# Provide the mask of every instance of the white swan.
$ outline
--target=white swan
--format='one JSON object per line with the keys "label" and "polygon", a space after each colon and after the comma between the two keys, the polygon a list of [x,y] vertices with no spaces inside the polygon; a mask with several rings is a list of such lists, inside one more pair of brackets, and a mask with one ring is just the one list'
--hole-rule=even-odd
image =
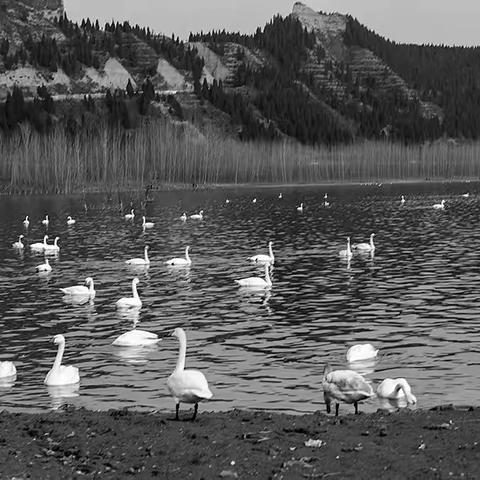
{"label": "white swan", "polygon": [[58,241],[60,238],[61,237],[56,237],[54,241],[54,244],[49,244],[45,245],[44,250],[45,254],[52,254],[56,253],[60,251],[60,247],[58,245]]}
{"label": "white swan", "polygon": [[255,203],[253,204],[257,203],[257,199],[255,197],[252,201],[252,203]]}
{"label": "white swan", "polygon": [[352,256],[353,255],[352,252],[350,245],[350,237],[347,237],[347,248],[343,250],[340,251],[339,254],[342,258],[350,259]]}
{"label": "white swan", "polygon": [[35,267],[37,272],[48,272],[52,271],[52,268],[49,262],[48,258],[45,258],[45,263],[43,264],[41,264]]}
{"label": "white swan", "polygon": [[94,280],[90,277],[85,278],[85,284],[89,286],[79,285],[63,288],[59,289],[66,295],[75,296],[83,296],[91,298],[89,299],[94,299],[96,294],[94,287]]}
{"label": "white swan", "polygon": [[445,200],[442,199],[441,203],[437,204],[434,204],[433,207],[435,209],[439,209],[443,210],[445,207]]}
{"label": "white swan", "polygon": [[148,253],[149,247],[147,244],[144,249],[144,258],[134,258],[126,261],[124,262],[128,265],[135,266],[142,266],[150,265],[150,261],[148,257]]}
{"label": "white swan", "polygon": [[330,204],[327,199],[328,199],[328,195],[326,192],[324,195],[324,206],[327,207],[330,205]]}
{"label": "white swan", "polygon": [[231,201],[227,198],[225,201],[226,204],[229,204],[230,202]]}
{"label": "white swan", "polygon": [[198,402],[210,399],[213,395],[209,388],[208,383],[203,373],[197,370],[185,370],[186,344],[186,334],[182,328],[176,328],[172,334],[179,339],[179,353],[176,368],[167,380],[167,387],[175,402],[176,406],[176,414],[175,419],[179,421],[179,411],[180,403],[194,403],[194,411],[192,421],[195,419],[198,411]]}
{"label": "white swan", "polygon": [[355,244],[353,245],[353,249],[364,252],[371,252],[375,250],[375,246],[373,240],[375,235],[373,232],[370,236],[370,238],[369,243],[363,243]]}
{"label": "white swan", "polygon": [[18,249],[23,249],[24,247],[24,245],[22,241],[21,241],[23,237],[25,236],[21,234],[19,237],[18,241],[13,243],[12,246],[13,248]]}
{"label": "white swan", "polygon": [[185,221],[187,220],[187,216],[185,212],[180,216],[180,220]]}
{"label": "white swan", "polygon": [[72,225],[76,223],[76,220],[74,219],[70,216],[68,216],[67,219],[67,225]]}
{"label": "white swan", "polygon": [[30,249],[35,250],[43,251],[47,245],[47,243],[48,235],[45,235],[43,241],[44,242],[37,242],[30,245]]}
{"label": "white swan", "polygon": [[46,215],[44,220],[42,220],[42,224],[48,226],[49,224],[49,217],[50,216]]}
{"label": "white swan", "polygon": [[461,197],[467,198],[471,195],[469,193],[465,193],[461,195],[463,196]]}
{"label": "white swan", "polygon": [[283,194],[281,193],[279,193],[278,198],[281,199],[283,198]]}
{"label": "white swan", "polygon": [[404,195],[401,196],[400,204],[403,205],[406,201],[404,197]]}
{"label": "white swan", "polygon": [[23,223],[24,227],[27,228],[28,228],[30,223],[29,218],[29,216],[27,215],[24,220]]}
{"label": "white swan", "polygon": [[16,369],[15,365],[10,361],[0,361],[0,378],[6,378],[15,376],[17,372]]}
{"label": "white swan", "polygon": [[197,219],[202,220],[203,218],[203,210],[199,210],[201,211],[197,214],[191,214],[189,218],[193,219]]}
{"label": "white swan", "polygon": [[397,379],[386,378],[378,385],[377,390],[377,396],[388,399],[393,400],[405,398],[407,402],[414,405],[417,401],[416,397],[412,394],[410,385],[408,383],[404,378],[395,378]]}
{"label": "white swan", "polygon": [[131,212],[129,214],[125,214],[124,218],[128,220],[133,219],[134,219],[135,214],[134,213],[134,209],[131,209]]}
{"label": "white swan", "polygon": [[61,363],[65,347],[65,339],[63,335],[59,334],[54,336],[54,343],[59,345],[56,357],[53,365],[51,369],[47,374],[45,378],[44,383],[49,386],[69,385],[79,383],[80,381],[79,371],[77,367],[60,365]]}
{"label": "white swan", "polygon": [[189,246],[187,246],[185,250],[185,258],[173,258],[164,262],[166,264],[172,266],[187,266],[192,264],[191,260],[189,256]]}
{"label": "white swan", "polygon": [[274,262],[274,256],[272,246],[273,244],[270,240],[268,244],[269,253],[268,255],[264,254],[260,254],[250,257],[249,258],[250,261],[257,263],[269,263],[273,264]]}
{"label": "white swan", "polygon": [[369,344],[358,344],[354,345],[348,349],[346,354],[346,358],[348,362],[353,362],[365,360],[377,357],[378,350],[373,345]]}
{"label": "white swan", "polygon": [[371,387],[361,375],[351,370],[337,370],[333,371],[328,363],[324,370],[323,382],[324,398],[328,414],[331,410],[331,402],[335,401],[336,406],[335,415],[338,416],[339,406],[340,402],[351,404],[353,403],[355,407],[355,413],[358,414],[358,402],[371,397],[374,393]]}
{"label": "white swan", "polygon": [[303,202],[297,207],[297,211],[302,212],[303,212],[303,204],[304,206]]}
{"label": "white swan", "polygon": [[145,229],[153,228],[155,224],[152,222],[148,222],[147,223],[145,215],[141,218],[143,219],[142,228]]}
{"label": "white swan", "polygon": [[269,288],[273,285],[269,273],[269,263],[265,263],[265,279],[258,277],[250,277],[242,279],[236,280],[235,281],[238,285],[242,287],[257,288]]}
{"label": "white swan", "polygon": [[117,308],[138,308],[142,306],[142,303],[140,299],[138,294],[136,285],[139,283],[139,279],[136,276],[132,281],[132,297],[121,297],[116,303]]}
{"label": "white swan", "polygon": [[155,344],[160,341],[157,334],[150,332],[133,328],[134,329],[127,332],[121,335],[114,340],[112,344],[116,346],[146,346]]}

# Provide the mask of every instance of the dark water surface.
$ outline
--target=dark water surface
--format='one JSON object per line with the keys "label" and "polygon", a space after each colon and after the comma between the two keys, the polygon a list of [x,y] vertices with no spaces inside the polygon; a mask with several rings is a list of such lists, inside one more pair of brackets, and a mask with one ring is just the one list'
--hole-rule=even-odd
{"label": "dark water surface", "polygon": [[[480,205],[479,184],[430,184],[221,189],[212,191],[155,193],[155,201],[147,206],[147,217],[156,227],[143,233],[139,214],[132,223],[123,219],[115,202],[107,202],[104,195],[87,197],[88,211],[84,212],[82,196],[0,198],[0,332],[0,360],[14,360],[19,374],[13,386],[0,388],[0,409],[31,411],[54,408],[66,402],[92,409],[127,408],[173,410],[173,402],[166,388],[166,379],[176,365],[178,340],[168,335],[179,325],[188,332],[187,366],[205,372],[215,397],[203,409],[259,408],[290,412],[310,412],[323,407],[322,374],[325,361],[344,369],[346,348],[356,343],[372,342],[380,351],[377,360],[363,370],[374,385],[386,377],[407,377],[421,409],[442,403],[478,404],[480,387]],[[81,389],[49,389],[42,383],[57,351],[51,340],[56,333],[64,333],[67,343],[63,362],[80,368]],[[257,253],[267,253],[268,240],[274,241],[273,287],[268,291],[245,291],[236,287],[234,279],[263,274],[262,267],[250,265],[246,258]],[[54,270],[49,274],[36,274],[34,267],[43,262],[43,254],[32,254],[27,244],[41,241],[46,230],[40,221],[47,212],[50,216],[49,239],[59,236],[61,252],[50,260]],[[139,328],[158,333],[163,338],[157,346],[146,348],[123,348],[110,345],[117,336],[131,329],[135,319]],[[82,283],[87,276],[94,277],[97,294],[94,302],[78,305],[65,302],[59,288]],[[349,263],[338,258],[348,234],[354,242],[365,241],[375,231],[376,255],[355,255]],[[121,314],[115,308],[116,299],[130,295],[133,275],[140,277],[139,292],[144,304],[139,313]],[[132,272],[123,261],[142,256],[145,244],[150,245],[151,268]],[[182,256],[186,245],[190,245],[191,268],[169,269],[162,262],[174,256]],[[189,214],[204,209],[205,220],[181,222],[178,217],[185,211]],[[21,232],[26,233],[24,254],[16,252],[11,246]],[[365,411],[376,411],[380,402],[373,398],[361,408]],[[437,212],[431,206],[445,198],[446,210]],[[27,233],[23,231],[22,220],[28,213],[31,223]],[[66,226],[67,214],[77,219],[75,226]],[[329,195],[330,207],[323,207],[324,193]],[[306,204],[302,214],[295,209],[302,201]],[[400,195],[406,196],[405,206],[400,206]],[[468,199],[460,194],[470,191]]]}

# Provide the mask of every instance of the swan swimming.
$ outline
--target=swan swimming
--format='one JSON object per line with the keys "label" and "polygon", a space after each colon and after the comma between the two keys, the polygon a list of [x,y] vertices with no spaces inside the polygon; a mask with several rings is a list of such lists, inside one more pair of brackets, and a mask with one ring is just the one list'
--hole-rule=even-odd
{"label": "swan swimming", "polygon": [[90,277],[85,278],[85,284],[89,286],[79,285],[63,288],[59,289],[66,295],[75,296],[87,296],[91,299],[95,298],[96,293],[94,289],[94,280]]}
{"label": "swan swimming", "polygon": [[29,216],[27,215],[24,220],[23,223],[24,227],[27,228],[28,228],[30,223],[29,218]]}
{"label": "swan swimming", "polygon": [[76,223],[76,220],[74,219],[70,216],[68,216],[67,219],[67,225],[72,225]]}
{"label": "swan swimming", "polygon": [[80,381],[79,371],[77,367],[60,365],[61,363],[65,347],[65,339],[63,335],[59,334],[53,338],[54,344],[59,344],[58,349],[53,366],[46,376],[44,382],[47,386],[69,385],[79,383]]}
{"label": "swan swimming", "polygon": [[128,220],[133,219],[134,219],[135,214],[134,213],[134,209],[131,209],[131,212],[129,214],[125,214],[124,217],[124,218]]}
{"label": "swan swimming", "polygon": [[121,297],[116,303],[117,308],[138,308],[142,306],[142,303],[139,297],[137,290],[137,285],[139,282],[139,280],[136,276],[132,281],[132,297]]}
{"label": "swan swimming", "polygon": [[401,196],[400,204],[403,205],[406,201],[404,197],[404,195]]}
{"label": "swan swimming", "polygon": [[0,378],[6,378],[15,376],[17,373],[15,365],[10,361],[0,361]]}
{"label": "swan swimming", "polygon": [[278,198],[281,199],[283,198],[283,194],[281,193],[279,193]]}
{"label": "swan swimming", "polygon": [[150,261],[148,257],[148,253],[149,247],[147,244],[144,249],[144,258],[134,258],[126,261],[124,262],[128,265],[135,266],[142,266],[150,265]]}
{"label": "swan swimming", "polygon": [[202,220],[203,218],[203,210],[199,210],[201,211],[197,214],[191,214],[189,218],[193,219],[197,219]]}
{"label": "swan swimming", "polygon": [[58,245],[58,241],[60,238],[61,237],[56,237],[54,241],[54,244],[49,244],[45,245],[44,250],[45,254],[52,254],[56,253],[60,251],[60,247]]}
{"label": "swan swimming", "polygon": [[43,251],[47,245],[47,243],[48,235],[45,235],[43,241],[43,243],[40,242],[34,243],[30,245],[30,249],[35,250]]}
{"label": "swan swimming", "polygon": [[357,344],[349,348],[346,354],[346,358],[348,362],[353,362],[365,360],[375,358],[378,352],[378,349],[375,349],[373,345],[369,344]]}
{"label": "swan swimming", "polygon": [[347,248],[343,250],[340,251],[339,254],[342,258],[350,259],[353,256],[352,251],[350,245],[350,237],[347,237]]}
{"label": "swan swimming", "polygon": [[410,385],[408,383],[404,378],[395,378],[397,379],[386,378],[378,385],[377,390],[377,396],[379,397],[386,398],[392,400],[405,398],[408,404],[415,404],[417,401],[416,397],[412,394]]}
{"label": "swan swimming", "polygon": [[260,254],[250,257],[249,258],[250,261],[257,263],[269,263],[273,264],[274,262],[274,256],[272,248],[273,243],[271,242],[273,241],[269,241],[268,245],[269,253],[268,255],[264,254]]}
{"label": "swan swimming", "polygon": [[304,206],[303,202],[297,207],[297,211],[302,212],[303,212],[303,204]]}
{"label": "swan swimming", "polygon": [[227,198],[225,201],[226,204],[229,204],[230,202],[231,201]]}
{"label": "swan swimming", "polygon": [[22,249],[24,248],[24,244],[23,244],[22,240],[24,237],[24,235],[20,234],[19,237],[18,241],[13,243],[12,246],[13,248],[18,249]]}
{"label": "swan swimming", "polygon": [[265,263],[265,279],[258,277],[250,277],[242,279],[236,280],[235,281],[238,285],[242,287],[257,288],[269,288],[273,285],[269,273],[269,263]]}
{"label": "swan swimming", "polygon": [[328,414],[331,410],[331,402],[335,400],[335,415],[338,416],[340,401],[349,404],[353,403],[355,407],[355,414],[358,414],[358,402],[362,400],[367,399],[374,395],[372,388],[361,375],[351,370],[337,370],[333,371],[327,362],[324,371],[323,382],[324,398]]}
{"label": "swan swimming", "polygon": [[257,203],[257,199],[255,197],[252,201],[252,203],[255,203],[253,204]]}
{"label": "swan swimming", "polygon": [[363,243],[355,244],[353,245],[353,249],[363,252],[371,252],[375,250],[375,246],[373,240],[375,235],[373,232],[370,236],[370,238],[369,243]]}
{"label": "swan swimming", "polygon": [[153,223],[155,222],[148,222],[147,223],[145,215],[141,218],[143,219],[142,228],[145,229],[153,228],[155,224]]}
{"label": "swan swimming", "polygon": [[444,201],[442,198],[441,203],[437,204],[434,204],[433,207],[435,209],[439,209],[444,210],[445,206],[445,199]]}
{"label": "swan swimming", "polygon": [[176,406],[176,413],[175,420],[179,420],[179,411],[180,403],[194,403],[194,412],[191,421],[195,420],[198,410],[198,402],[210,399],[213,395],[209,388],[207,380],[202,372],[195,370],[185,370],[186,346],[186,334],[182,328],[176,328],[172,334],[179,339],[179,353],[176,368],[167,380],[167,387],[175,402]]}
{"label": "swan swimming", "polygon": [[157,334],[143,330],[137,329],[135,328],[138,320],[135,316],[133,323],[133,329],[129,331],[124,333],[115,339],[112,344],[116,346],[126,347],[143,346],[149,346],[154,345],[160,341]]}
{"label": "swan swimming", "polygon": [[188,266],[192,264],[191,260],[189,256],[189,246],[187,246],[185,250],[185,258],[176,257],[178,258],[173,258],[164,262],[166,264],[172,266]]}
{"label": "swan swimming", "polygon": [[41,264],[35,267],[37,272],[48,272],[52,271],[52,268],[49,262],[48,258],[45,258],[45,263],[43,264]]}
{"label": "swan swimming", "polygon": [[185,221],[187,220],[187,216],[185,212],[180,216],[180,220]]}
{"label": "swan swimming", "polygon": [[467,198],[471,195],[469,193],[465,193],[461,195],[463,196],[461,197]]}
{"label": "swan swimming", "polygon": [[44,220],[42,220],[42,224],[43,224],[47,226],[49,225],[49,217],[50,216],[46,215]]}
{"label": "swan swimming", "polygon": [[328,195],[326,192],[324,195],[324,206],[327,207],[330,205],[330,204],[327,199],[328,199]]}

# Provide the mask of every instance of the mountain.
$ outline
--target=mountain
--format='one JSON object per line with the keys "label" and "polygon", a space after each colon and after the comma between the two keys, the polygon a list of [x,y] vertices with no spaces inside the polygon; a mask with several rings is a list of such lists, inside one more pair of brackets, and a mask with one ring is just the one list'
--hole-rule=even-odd
{"label": "mountain", "polygon": [[[61,0],[0,0],[0,129],[11,129],[27,119],[43,131],[63,120],[81,129],[86,117],[88,125],[106,117],[128,128],[138,127],[149,116],[161,116],[188,123],[200,132],[209,130],[246,140],[282,140],[312,144],[348,142],[361,138],[389,138],[412,142],[436,138],[444,135],[478,139],[480,126],[479,50],[472,48],[399,45],[380,37],[348,15],[318,13],[298,1],[288,17],[276,16],[252,35],[221,31],[191,34],[188,42],[156,34],[145,28],[112,22],[103,26],[88,18],[78,25],[67,19]],[[73,102],[79,103],[75,109],[60,104]]]}

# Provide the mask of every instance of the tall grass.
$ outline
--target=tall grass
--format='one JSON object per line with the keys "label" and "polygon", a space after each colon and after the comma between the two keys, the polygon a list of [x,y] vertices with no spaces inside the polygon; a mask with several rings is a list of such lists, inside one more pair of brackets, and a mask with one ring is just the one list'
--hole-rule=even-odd
{"label": "tall grass", "polygon": [[131,131],[103,126],[94,131],[85,131],[73,137],[60,128],[46,135],[38,134],[26,125],[10,136],[0,135],[0,178],[5,191],[13,193],[69,193],[83,189],[109,191],[140,187],[146,184],[152,185],[242,183],[300,183],[384,181],[388,180],[461,179],[480,177],[480,143],[454,145],[442,142],[425,145],[408,146],[383,142],[362,142],[334,147],[307,147],[287,142],[269,143],[243,143],[210,133],[205,135],[199,134],[191,125],[151,119],[141,128]]}

